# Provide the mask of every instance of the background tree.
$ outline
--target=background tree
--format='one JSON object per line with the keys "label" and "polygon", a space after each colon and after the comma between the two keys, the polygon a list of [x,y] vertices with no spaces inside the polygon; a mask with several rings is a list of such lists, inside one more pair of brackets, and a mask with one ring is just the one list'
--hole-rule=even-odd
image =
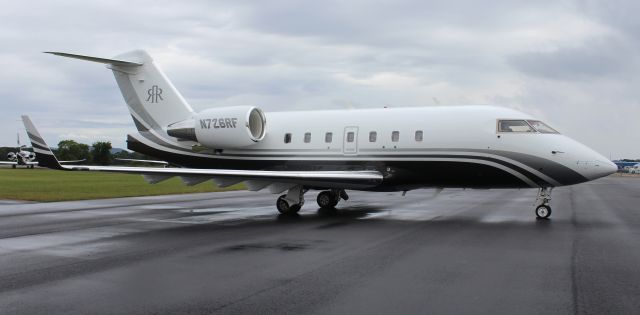
{"label": "background tree", "polygon": [[111,143],[107,141],[99,141],[92,144],[92,156],[93,156],[92,160],[93,164],[102,165],[110,165],[112,161],[111,151],[112,147]]}
{"label": "background tree", "polygon": [[89,150],[89,146],[85,144],[79,143],[73,140],[63,140],[58,143],[57,156],[58,160],[74,160],[89,159],[90,155]]}

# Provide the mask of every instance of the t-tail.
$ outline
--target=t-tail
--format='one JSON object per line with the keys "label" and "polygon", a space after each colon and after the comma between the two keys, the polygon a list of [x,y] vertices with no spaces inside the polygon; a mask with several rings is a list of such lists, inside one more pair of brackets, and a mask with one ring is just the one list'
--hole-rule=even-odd
{"label": "t-tail", "polygon": [[46,52],[54,55],[106,64],[108,68],[112,70],[118,85],[127,104],[136,127],[141,132],[152,130],[163,133],[167,126],[173,123],[190,118],[193,114],[193,110],[174,86],[154,62],[150,55],[144,50],[136,50],[121,54],[110,59],[58,52]]}

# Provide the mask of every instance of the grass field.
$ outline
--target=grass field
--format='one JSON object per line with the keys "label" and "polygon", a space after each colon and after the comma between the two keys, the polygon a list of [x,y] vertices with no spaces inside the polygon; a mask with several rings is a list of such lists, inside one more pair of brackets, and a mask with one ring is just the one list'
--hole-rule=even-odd
{"label": "grass field", "polygon": [[33,201],[60,201],[139,196],[223,191],[244,189],[243,184],[236,185],[225,188],[218,188],[210,181],[193,186],[185,186],[179,178],[172,178],[157,184],[147,184],[141,175],[134,175],[113,173],[91,172],[69,172],[44,169],[20,169],[0,168],[0,199],[28,200]]}

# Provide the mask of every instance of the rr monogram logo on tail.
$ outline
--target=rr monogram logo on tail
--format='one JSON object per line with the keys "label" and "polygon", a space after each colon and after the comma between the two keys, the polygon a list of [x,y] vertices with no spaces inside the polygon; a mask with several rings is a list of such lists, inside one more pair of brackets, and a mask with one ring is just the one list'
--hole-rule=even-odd
{"label": "rr monogram logo on tail", "polygon": [[148,102],[154,103],[158,103],[159,100],[163,100],[162,96],[161,95],[163,91],[163,90],[156,85],[154,85],[147,91],[148,93],[148,98],[145,100]]}

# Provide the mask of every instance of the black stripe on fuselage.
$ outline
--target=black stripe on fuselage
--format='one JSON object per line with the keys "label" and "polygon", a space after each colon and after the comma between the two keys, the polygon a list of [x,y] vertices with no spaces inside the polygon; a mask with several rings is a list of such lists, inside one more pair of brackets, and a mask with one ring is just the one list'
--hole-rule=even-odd
{"label": "black stripe on fuselage", "polygon": [[[195,168],[214,168],[255,170],[259,169],[272,170],[302,170],[309,171],[332,170],[378,170],[385,174],[384,186],[447,187],[508,188],[532,187],[522,180],[500,168],[484,164],[470,162],[452,161],[425,161],[417,159],[424,158],[461,159],[480,160],[499,164],[521,174],[540,186],[547,187],[554,186],[536,175],[520,167],[499,159],[470,155],[442,155],[365,156],[379,158],[375,161],[351,160],[322,160],[314,159],[312,164],[309,160],[291,160],[292,155],[269,156],[269,160],[254,159],[250,160],[240,157],[236,159],[194,156],[170,152],[151,147],[129,136],[128,141],[128,148],[135,151],[159,158],[178,165]],[[406,158],[415,158],[415,161],[392,161],[395,157]],[[282,157],[282,159],[272,159],[275,157]],[[264,157],[256,154],[255,157]],[[392,172],[387,172],[388,167]]]}

